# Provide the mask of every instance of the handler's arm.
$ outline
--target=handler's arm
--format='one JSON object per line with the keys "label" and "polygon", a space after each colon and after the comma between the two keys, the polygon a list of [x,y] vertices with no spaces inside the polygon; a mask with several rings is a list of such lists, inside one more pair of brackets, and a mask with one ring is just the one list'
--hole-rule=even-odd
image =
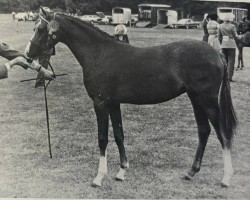
{"label": "handler's arm", "polygon": [[6,66],[4,65],[0,65],[0,79],[3,79],[8,77],[8,71]]}
{"label": "handler's arm", "polygon": [[51,72],[42,67],[40,64],[34,61],[33,60],[32,64],[31,64],[27,62],[26,58],[20,56],[16,58],[11,60],[3,65],[0,65],[0,79],[7,78],[8,76],[8,70],[14,66],[14,65],[21,66],[24,68],[30,68],[37,71],[38,72],[42,73],[44,76],[45,77],[49,79],[54,79],[54,74]]}
{"label": "handler's arm", "polygon": [[235,40],[239,40],[242,39],[242,35],[238,35],[235,25],[232,30],[232,33]]}
{"label": "handler's arm", "polygon": [[25,55],[21,52],[13,49],[8,45],[4,43],[0,43],[0,56],[1,56],[9,60],[11,60],[17,57],[22,56],[20,57],[25,57]]}

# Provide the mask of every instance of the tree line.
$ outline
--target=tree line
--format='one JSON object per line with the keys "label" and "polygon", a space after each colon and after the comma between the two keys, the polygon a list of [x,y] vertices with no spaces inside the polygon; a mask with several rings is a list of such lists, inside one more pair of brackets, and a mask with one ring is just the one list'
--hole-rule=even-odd
{"label": "tree line", "polygon": [[37,11],[40,6],[45,6],[50,8],[56,11],[61,11],[71,13],[76,13],[79,15],[89,14],[93,14],[98,11],[104,12],[106,14],[111,14],[112,7],[126,7],[131,8],[133,13],[138,13],[138,4],[144,3],[148,3],[165,4],[171,5],[171,9],[173,9],[177,11],[180,17],[190,17],[200,15],[202,15],[207,12],[211,13],[216,11],[216,6],[225,6],[242,7],[249,8],[249,4],[239,3],[231,3],[223,2],[219,3],[209,2],[195,2],[191,0],[0,0],[0,13],[5,13],[27,11]]}

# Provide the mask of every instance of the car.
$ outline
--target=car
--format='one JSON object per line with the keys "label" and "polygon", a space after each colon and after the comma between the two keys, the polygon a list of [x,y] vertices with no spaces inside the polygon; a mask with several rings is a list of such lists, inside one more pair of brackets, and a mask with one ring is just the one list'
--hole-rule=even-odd
{"label": "car", "polygon": [[97,15],[82,15],[84,16],[80,17],[81,20],[92,23],[98,23],[98,20],[100,20],[100,17]]}
{"label": "car", "polygon": [[193,20],[189,19],[181,19],[176,22],[178,23],[172,24],[173,29],[174,28],[188,28],[186,29],[193,28],[198,28],[200,24],[200,22],[194,22]]}
{"label": "car", "polygon": [[108,25],[109,24],[112,22],[112,16],[105,15],[104,17],[99,19],[98,22],[100,24]]}
{"label": "car", "polygon": [[137,22],[138,22],[138,14],[132,14],[131,17],[131,26],[135,27]]}

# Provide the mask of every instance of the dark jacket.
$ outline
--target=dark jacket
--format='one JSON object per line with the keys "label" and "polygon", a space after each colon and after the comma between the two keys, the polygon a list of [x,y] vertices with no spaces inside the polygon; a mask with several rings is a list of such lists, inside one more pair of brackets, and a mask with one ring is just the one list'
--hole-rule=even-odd
{"label": "dark jacket", "polygon": [[[20,56],[24,57],[26,56],[22,53],[9,47],[8,45],[4,43],[0,43],[0,56],[1,56],[9,60],[11,60],[15,58]],[[0,65],[0,79],[7,78],[8,76],[8,71],[5,65],[3,64],[4,65]]]}

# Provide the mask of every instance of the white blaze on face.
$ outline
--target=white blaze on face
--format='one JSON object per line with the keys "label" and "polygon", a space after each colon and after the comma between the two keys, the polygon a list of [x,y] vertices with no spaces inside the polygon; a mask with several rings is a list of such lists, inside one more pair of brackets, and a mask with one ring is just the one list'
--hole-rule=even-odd
{"label": "white blaze on face", "polygon": [[34,33],[31,38],[26,47],[24,53],[25,51],[25,55],[29,55],[28,54],[30,50],[31,42],[33,39],[35,35],[37,27],[41,24],[41,20],[39,20],[39,21],[36,25]]}

